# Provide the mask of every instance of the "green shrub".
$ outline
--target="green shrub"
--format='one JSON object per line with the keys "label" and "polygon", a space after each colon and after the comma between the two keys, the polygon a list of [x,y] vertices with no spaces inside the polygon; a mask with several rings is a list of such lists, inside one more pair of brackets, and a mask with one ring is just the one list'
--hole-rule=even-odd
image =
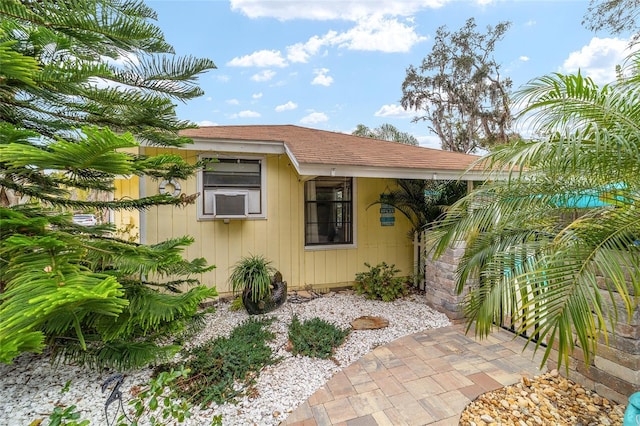
{"label": "green shrub", "polygon": [[[220,404],[232,400],[243,393],[237,386],[234,390],[234,384],[238,383],[245,392],[251,392],[256,377],[264,366],[276,363],[278,359],[273,357],[271,348],[265,343],[276,336],[266,328],[273,322],[273,318],[264,318],[260,319],[249,319],[234,329],[228,337],[219,337],[195,348],[185,351],[184,358],[188,360],[184,365],[190,372],[187,377],[179,378],[175,383],[176,390],[180,396],[204,407],[213,402]],[[164,365],[159,370],[164,371],[171,369],[171,365]]]}
{"label": "green shrub", "polygon": [[296,355],[299,354],[311,357],[326,359],[332,356],[334,349],[342,344],[349,333],[349,329],[343,330],[319,318],[314,318],[301,323],[295,314],[289,328],[288,336],[292,346],[292,354]]}
{"label": "green shrub", "polygon": [[370,299],[376,299],[386,301],[392,301],[404,296],[408,293],[408,289],[403,279],[395,276],[400,270],[396,268],[394,264],[388,266],[384,261],[373,267],[367,262],[363,263],[369,268],[369,271],[357,273],[355,279],[356,283],[353,289],[359,294],[363,294]]}

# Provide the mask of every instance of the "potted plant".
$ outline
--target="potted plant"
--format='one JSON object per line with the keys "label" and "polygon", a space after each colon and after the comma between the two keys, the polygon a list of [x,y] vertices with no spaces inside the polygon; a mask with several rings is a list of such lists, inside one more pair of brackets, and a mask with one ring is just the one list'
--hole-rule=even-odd
{"label": "potted plant", "polygon": [[242,301],[245,308],[249,314],[260,314],[269,312],[283,304],[286,300],[286,293],[287,283],[282,280],[282,276],[263,255],[250,255],[250,256],[241,258],[234,266],[229,279],[232,289],[235,294],[242,292]]}

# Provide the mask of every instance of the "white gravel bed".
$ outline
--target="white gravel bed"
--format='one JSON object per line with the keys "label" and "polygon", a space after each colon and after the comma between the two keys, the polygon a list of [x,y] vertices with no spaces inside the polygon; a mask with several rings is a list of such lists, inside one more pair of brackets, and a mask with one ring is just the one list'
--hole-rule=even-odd
{"label": "white gravel bed", "polygon": [[[236,404],[213,405],[207,409],[191,408],[192,417],[182,424],[189,425],[209,425],[214,415],[222,415],[224,425],[277,425],[335,374],[374,348],[406,335],[424,330],[451,325],[446,316],[429,308],[418,294],[393,302],[370,301],[361,296],[345,292],[328,294],[304,303],[287,303],[275,311],[265,315],[277,318],[271,326],[277,337],[270,345],[282,361],[263,370],[257,380],[257,396],[240,398]],[[45,357],[24,354],[9,365],[0,365],[0,426],[28,426],[36,419],[45,419],[42,425],[47,426],[49,416],[55,407],[76,405],[82,419],[89,419],[92,425],[109,425],[103,410],[107,395],[101,393],[101,385],[114,371],[94,372],[70,364],[53,368]],[[295,313],[301,321],[318,317],[343,328],[350,327],[351,320],[366,315],[380,316],[389,320],[389,326],[383,329],[352,331],[343,345],[337,350],[332,361],[293,355],[285,350],[288,326]],[[223,302],[218,305],[215,313],[207,315],[206,326],[187,346],[193,346],[222,335],[228,335],[232,329],[249,317],[244,311],[228,311],[229,304]],[[126,373],[121,390],[124,403],[131,398],[130,388],[147,384],[151,373],[151,368]],[[117,403],[110,405],[109,415],[115,414]],[[62,392],[69,380],[68,390]]]}

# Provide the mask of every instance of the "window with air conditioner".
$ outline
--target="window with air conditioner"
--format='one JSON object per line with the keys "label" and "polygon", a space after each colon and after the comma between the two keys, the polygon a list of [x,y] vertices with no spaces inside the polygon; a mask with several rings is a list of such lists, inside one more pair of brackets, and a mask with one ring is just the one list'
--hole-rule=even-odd
{"label": "window with air conditioner", "polygon": [[264,158],[225,158],[209,159],[203,158],[205,164],[199,175],[199,183],[202,195],[199,199],[199,219],[265,218],[265,178],[263,168]]}

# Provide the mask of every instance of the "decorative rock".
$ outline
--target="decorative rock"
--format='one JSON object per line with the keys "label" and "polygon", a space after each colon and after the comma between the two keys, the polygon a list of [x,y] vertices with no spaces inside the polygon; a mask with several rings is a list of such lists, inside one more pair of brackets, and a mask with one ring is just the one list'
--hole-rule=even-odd
{"label": "decorative rock", "polygon": [[[608,401],[591,391],[586,391],[578,385],[555,372],[551,372],[544,375],[535,377],[527,381],[523,379],[514,385],[481,395],[464,410],[460,418],[459,425],[469,426],[473,423],[480,424],[515,425],[522,426],[567,424],[576,425],[621,425],[625,406]],[[529,393],[522,391],[524,386],[528,389]],[[605,401],[611,404],[606,406]],[[517,395],[514,400],[513,395]]]}
{"label": "decorative rock", "polygon": [[568,381],[565,379],[566,380],[561,380],[558,386],[560,390],[566,391],[569,387]]}
{"label": "decorative rock", "polygon": [[379,329],[387,327],[389,325],[389,321],[385,318],[374,316],[362,316],[355,319],[351,322],[351,327],[355,330],[362,330]]}
{"label": "decorative rock", "polygon": [[[450,325],[446,316],[431,309],[421,295],[412,295],[392,303],[366,299],[360,295],[345,295],[335,293],[329,298],[314,297],[301,303],[286,303],[284,308],[276,309],[267,315],[275,319],[270,328],[276,335],[272,347],[280,361],[263,369],[255,382],[255,392],[243,397],[236,403],[214,404],[205,410],[194,406],[191,417],[180,425],[193,426],[209,425],[214,415],[222,415],[224,425],[248,425],[275,426],[281,424],[291,412],[319,389],[336,373],[379,346],[399,338],[422,330]],[[107,370],[98,372],[85,370],[73,365],[52,366],[46,357],[26,354],[12,364],[0,364],[0,426],[27,425],[50,414],[56,406],[67,407],[75,404],[82,419],[90,420],[90,425],[106,425],[104,407],[107,396],[100,391],[100,384],[113,371]],[[334,355],[334,361],[293,355],[285,350],[289,325],[294,314],[302,321],[318,317],[346,330],[353,319],[373,312],[389,320],[390,325],[382,329],[350,334]],[[205,326],[185,343],[189,348],[221,336],[227,336],[235,327],[248,319],[250,315],[244,310],[229,310],[230,300],[223,300],[214,302],[215,312],[205,314]],[[129,372],[121,389],[125,406],[132,396],[132,391],[148,382],[154,369],[146,368]],[[61,387],[70,380],[70,389],[62,394]],[[116,404],[112,404],[115,413]],[[146,421],[139,424],[150,424]]]}
{"label": "decorative rock", "polygon": [[480,416],[480,420],[484,421],[486,423],[493,423],[495,422],[494,418],[487,414],[484,414]]}

